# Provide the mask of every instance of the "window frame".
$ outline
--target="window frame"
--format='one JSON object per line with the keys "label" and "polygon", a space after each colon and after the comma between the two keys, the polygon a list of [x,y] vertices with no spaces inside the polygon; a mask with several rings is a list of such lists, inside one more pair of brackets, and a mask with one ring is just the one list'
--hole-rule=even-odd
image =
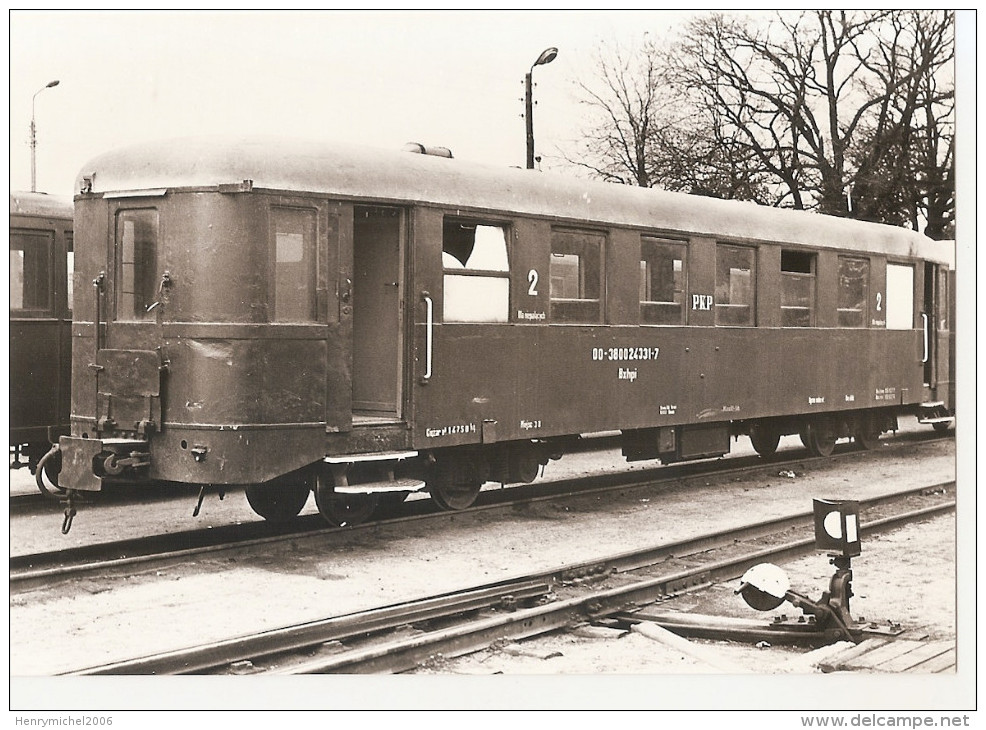
{"label": "window frame", "polygon": [[[10,248],[10,251],[22,251],[22,261],[21,272],[22,278],[21,301],[22,306],[17,308],[10,304],[10,310],[11,316],[30,318],[47,318],[55,315],[54,308],[53,274],[55,238],[55,231],[45,228],[29,228],[17,226],[9,230],[9,245],[13,243],[16,236],[26,239],[39,239],[38,244],[45,252],[44,259],[46,267],[45,295],[45,302],[43,306],[24,306],[24,294],[23,279],[27,266],[27,249],[23,247],[19,248]],[[14,293],[11,288],[10,294]]]}
{"label": "window frame", "polygon": [[[606,249],[608,238],[607,232],[590,228],[552,227],[551,232],[548,273],[549,281],[549,302],[551,322],[555,324],[576,325],[597,325],[606,323]],[[554,278],[551,265],[554,258],[562,256],[579,256],[578,279],[579,297],[556,297],[554,293]],[[576,239],[581,247],[591,242],[594,246],[597,259],[598,277],[596,284],[598,296],[594,297],[583,296],[588,289],[587,283],[592,280],[591,273],[583,261],[586,256],[582,253],[572,250],[575,246],[555,246],[560,243],[570,243]]]}
{"label": "window frame", "polygon": [[[715,245],[714,314],[715,326],[726,327],[758,327],[757,301],[758,297],[758,247],[750,245],[745,245],[729,242],[717,241]],[[719,253],[724,250],[741,251],[750,254],[750,302],[741,305],[730,302],[722,302],[719,293],[720,286],[719,275]],[[749,312],[749,321],[741,323],[723,322],[720,318],[720,312],[729,309],[737,309],[744,306]]]}
{"label": "window frame", "polygon": [[[269,227],[267,239],[269,271],[267,297],[267,320],[269,324],[288,325],[308,325],[321,323],[317,300],[319,249],[319,224],[320,212],[318,207],[300,202],[279,201],[270,203],[269,212]],[[303,267],[307,279],[308,319],[278,319],[278,262],[277,255],[278,213],[292,211],[306,216],[303,226],[302,253],[301,263]]]}
{"label": "window frame", "polygon": [[73,311],[73,303],[75,292],[74,285],[75,261],[74,238],[74,231],[66,231],[64,235],[65,245],[65,267],[66,271],[65,302],[64,309],[69,319]]}
{"label": "window frame", "polygon": [[[153,274],[147,279],[151,282],[150,291],[153,295],[157,290],[158,273],[160,268],[161,243],[162,239],[161,209],[155,206],[140,205],[132,207],[118,207],[113,213],[113,258],[114,266],[113,289],[113,321],[124,323],[140,323],[157,321],[157,313],[150,309],[145,309],[144,316],[138,317],[132,311],[136,305],[136,295],[140,293],[146,296],[148,292],[127,291],[123,290],[124,249],[121,226],[124,216],[145,213],[154,213],[154,227]],[[134,299],[125,316],[121,316],[121,312],[124,308],[122,300],[124,294],[130,294]],[[136,265],[134,271],[134,282],[131,286],[136,288]],[[135,244],[133,265],[136,264],[137,253]],[[145,306],[152,306],[154,301]]]}
{"label": "window frame", "polygon": [[[442,219],[442,281],[443,285],[442,308],[442,321],[457,324],[509,324],[512,300],[512,245],[513,227],[510,221],[471,216],[451,215],[444,215]],[[463,226],[494,228],[502,231],[504,248],[505,268],[499,269],[469,268],[469,256],[460,268],[446,266],[445,259],[446,254],[458,260],[453,253],[446,251],[446,226],[456,223]],[[504,282],[506,301],[494,303],[497,308],[502,305],[502,312],[497,311],[494,318],[464,318],[458,315],[450,316],[448,279],[473,278],[485,281],[495,280]],[[476,233],[472,239],[475,247]]]}
{"label": "window frame", "polygon": [[[836,303],[836,312],[838,328],[857,329],[867,328],[871,325],[869,312],[870,302],[870,292],[872,285],[872,260],[866,256],[850,254],[840,255],[838,257],[838,266],[837,273],[838,279]],[[863,286],[862,298],[859,309],[842,306],[843,292],[848,290],[843,285],[843,262],[859,262],[865,264],[865,280]],[[859,312],[859,324],[849,324],[844,321],[843,317],[852,312]]]}
{"label": "window frame", "polygon": [[[790,328],[816,327],[817,293],[817,253],[813,251],[805,251],[794,249],[781,249],[780,270],[781,284],[780,291],[781,327]],[[785,281],[808,281],[809,289],[809,303],[807,307],[784,305],[785,287]],[[808,262],[808,272],[790,269],[785,269],[785,254],[793,255]],[[785,321],[786,310],[807,311],[807,323],[798,323],[790,324]]]}
{"label": "window frame", "polygon": [[[914,288],[917,277],[917,268],[913,262],[888,261],[886,265],[884,302],[885,330],[905,331],[915,329],[914,322],[914,316],[920,305],[915,294]],[[891,271],[909,271],[909,283],[910,293],[909,304],[906,308],[901,306],[896,296],[897,290],[891,291],[891,287],[896,285],[895,276],[891,276]],[[910,316],[905,318],[900,316],[901,311],[905,311]],[[906,326],[901,326],[902,322]]]}
{"label": "window frame", "polygon": [[[651,263],[643,257],[645,245],[654,245],[668,250],[673,249],[675,254],[681,254],[671,259],[681,261],[680,289],[675,286],[672,263],[672,284],[673,296],[680,294],[681,302],[643,299],[644,293],[639,294],[640,317],[639,321],[642,326],[680,326],[686,324],[687,311],[686,300],[688,285],[688,241],[650,234],[640,234],[640,264],[647,264]],[[670,310],[673,306],[678,308],[676,321],[663,321],[657,322],[645,321],[645,305],[651,305],[651,308],[658,312]],[[642,289],[646,280],[648,288],[653,284],[653,278],[644,271],[645,281],[641,281]]]}

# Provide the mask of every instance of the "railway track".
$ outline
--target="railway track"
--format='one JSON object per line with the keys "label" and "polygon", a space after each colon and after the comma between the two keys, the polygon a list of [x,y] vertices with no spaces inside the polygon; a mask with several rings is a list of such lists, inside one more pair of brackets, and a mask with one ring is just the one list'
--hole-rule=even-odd
{"label": "railway track", "polygon": [[279,525],[262,521],[100,543],[54,551],[11,556],[9,563],[9,586],[12,593],[48,586],[57,581],[69,581],[84,575],[117,575],[139,568],[147,570],[218,552],[252,547],[309,536],[328,537],[342,541],[356,539],[359,535],[380,525],[400,521],[445,521],[466,514],[507,510],[537,502],[587,494],[598,495],[629,490],[665,490],[680,487],[688,488],[690,480],[741,478],[763,474],[775,477],[778,472],[804,471],[820,466],[832,468],[841,463],[870,458],[939,438],[935,436],[915,439],[915,433],[880,452],[855,450],[850,445],[829,457],[812,457],[799,450],[779,453],[776,459],[766,462],[758,457],[751,456],[667,466],[629,472],[623,471],[585,478],[556,480],[483,492],[476,505],[467,510],[449,513],[439,510],[427,499],[410,501],[382,514],[382,518],[362,525],[344,528],[329,528],[318,515],[304,515],[289,523]]}
{"label": "railway track", "polygon": [[[149,502],[163,502],[178,499],[195,501],[197,490],[187,486],[178,487],[174,485],[152,484],[138,487],[115,486],[97,495],[82,498],[86,510],[117,505],[145,505]],[[60,515],[62,508],[58,501],[42,494],[33,486],[34,476],[29,476],[33,491],[13,493],[9,496],[9,506],[11,519],[23,515],[52,513]],[[916,431],[906,430],[880,439],[886,450],[954,438],[954,430],[941,433],[922,428]],[[710,463],[728,463],[742,461],[757,461],[759,457],[747,455],[726,456],[714,462],[701,461],[655,467],[655,471],[687,471],[691,468],[706,469]],[[796,448],[779,451],[769,464],[782,464],[787,460],[796,461],[819,460],[827,457],[811,457],[806,450]],[[843,441],[836,448],[835,456],[843,455],[854,450],[854,445]],[[610,445],[619,450],[617,439],[590,439],[601,444],[594,451]],[[230,488],[228,497],[240,497],[243,488]],[[553,483],[541,481],[535,484],[535,488]],[[515,486],[510,489],[521,489],[526,487]]]}
{"label": "railway track", "polygon": [[[815,551],[812,514],[808,512],[684,540],[558,567],[551,570],[416,601],[302,624],[181,650],[66,673],[71,675],[393,673],[407,672],[437,657],[453,658],[503,642],[511,642],[615,616],[626,618],[627,612],[740,576],[751,566],[764,562],[783,563]],[[944,482],[860,502],[860,525],[863,536],[955,511],[955,482]]]}

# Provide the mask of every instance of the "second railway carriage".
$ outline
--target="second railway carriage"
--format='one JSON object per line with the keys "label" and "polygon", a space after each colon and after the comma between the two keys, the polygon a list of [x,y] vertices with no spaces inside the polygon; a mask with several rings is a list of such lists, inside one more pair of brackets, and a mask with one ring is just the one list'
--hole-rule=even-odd
{"label": "second railway carriage", "polygon": [[[10,310],[9,314],[10,446],[14,456],[13,467],[28,465],[33,473],[40,461],[62,434],[69,434],[70,366],[73,247],[73,208],[71,199],[39,192],[10,192],[9,242]],[[53,461],[45,470],[52,482],[57,480],[57,466]],[[26,464],[20,460],[21,455],[27,458]]]}
{"label": "second railway carriage", "polygon": [[390,152],[294,141],[197,139],[142,145],[105,154],[89,163],[78,178],[72,435],[61,439],[64,487],[94,492],[109,480],[157,480],[219,489],[244,484],[253,509],[270,520],[295,516],[313,489],[320,512],[337,525],[364,518],[381,497],[425,488],[446,509],[470,505],[484,481],[530,482],[544,463],[576,446],[581,434],[618,430],[627,459],[687,460],[725,454],[734,435],[749,433],[759,453],[770,455],[782,434],[799,433],[813,452],[827,455],[841,436],[869,447],[906,412],[947,423],[951,412],[947,255],[935,242],[903,229],[739,203],[469,164],[422,149]]}

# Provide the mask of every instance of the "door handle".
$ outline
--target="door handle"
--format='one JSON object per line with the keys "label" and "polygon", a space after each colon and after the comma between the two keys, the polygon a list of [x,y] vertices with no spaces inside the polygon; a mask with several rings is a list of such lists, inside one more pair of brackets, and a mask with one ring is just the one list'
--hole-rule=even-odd
{"label": "door handle", "polygon": [[422,296],[426,306],[426,361],[425,372],[421,379],[422,384],[428,382],[432,375],[433,343],[433,301],[428,291],[423,291]]}
{"label": "door handle", "polygon": [[929,361],[930,353],[930,344],[929,321],[929,317],[926,313],[922,313],[921,315],[923,323],[923,354],[922,363],[926,363]]}
{"label": "door handle", "polygon": [[101,298],[105,289],[106,276],[105,271],[100,271],[93,281],[95,303],[94,324],[95,350],[98,351],[101,349],[100,331],[101,307]]}

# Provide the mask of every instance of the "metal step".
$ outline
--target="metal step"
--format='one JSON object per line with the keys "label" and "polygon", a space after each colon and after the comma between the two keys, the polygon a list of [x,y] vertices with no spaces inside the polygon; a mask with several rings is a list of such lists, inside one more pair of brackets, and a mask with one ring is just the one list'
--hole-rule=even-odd
{"label": "metal step", "polygon": [[386,493],[417,491],[426,487],[425,482],[409,478],[395,478],[397,479],[346,485],[335,487],[334,491],[338,493],[349,494]]}
{"label": "metal step", "polygon": [[397,461],[412,458],[418,455],[418,451],[390,451],[388,452],[376,452],[353,454],[347,454],[323,457],[325,462],[331,464],[339,464],[380,461]]}
{"label": "metal step", "polygon": [[956,419],[953,417],[936,417],[934,418],[918,418],[918,422],[922,424],[951,423]]}

